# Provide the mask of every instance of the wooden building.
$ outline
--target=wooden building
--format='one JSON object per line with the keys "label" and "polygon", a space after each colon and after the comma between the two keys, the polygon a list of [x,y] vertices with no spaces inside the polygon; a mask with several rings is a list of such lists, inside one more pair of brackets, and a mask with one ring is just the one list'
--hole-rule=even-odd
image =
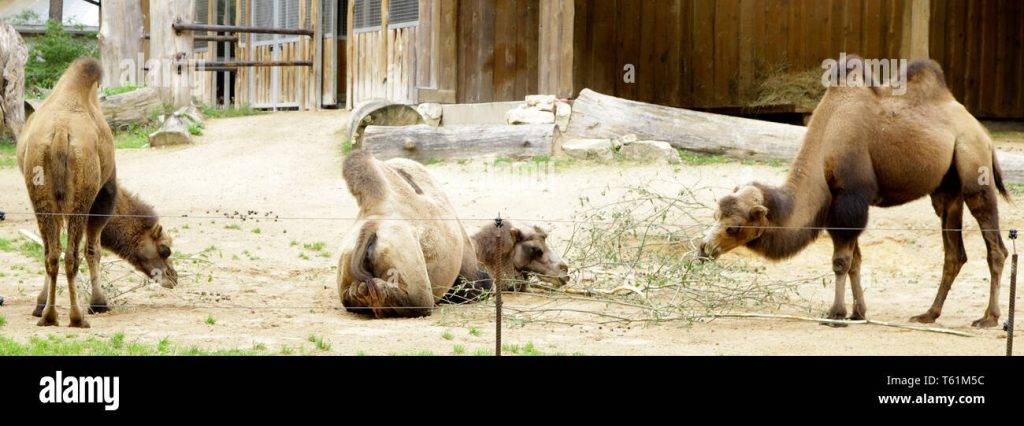
{"label": "wooden building", "polygon": [[520,100],[527,94],[544,93],[572,97],[584,88],[626,98],[665,105],[713,110],[748,107],[760,83],[773,71],[797,72],[820,69],[822,61],[847,51],[869,58],[933,57],[943,65],[951,91],[977,115],[990,118],[1024,119],[1024,6],[1015,0],[409,0],[196,0],[196,21],[251,26],[312,29],[313,37],[239,33],[237,42],[197,42],[196,56],[211,61],[284,61],[309,63],[301,66],[241,67],[234,72],[217,72],[207,76],[207,88],[198,96],[208,103],[246,104],[261,108],[318,108],[349,107],[373,97],[403,102],[465,103]]}

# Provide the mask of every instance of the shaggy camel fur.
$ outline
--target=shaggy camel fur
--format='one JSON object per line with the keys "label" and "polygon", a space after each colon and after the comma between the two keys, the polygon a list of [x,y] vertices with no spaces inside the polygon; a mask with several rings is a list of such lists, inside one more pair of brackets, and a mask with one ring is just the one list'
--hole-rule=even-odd
{"label": "shaggy camel fur", "polygon": [[[119,187],[116,197],[114,215],[103,229],[100,238],[102,247],[115,253],[149,278],[166,288],[173,288],[177,283],[177,274],[170,259],[172,252],[172,242],[170,236],[164,233],[153,208],[134,195]],[[99,281],[99,269],[90,267],[90,277],[92,286],[91,299],[88,307],[89,313],[100,313],[110,311],[107,301]],[[37,299],[37,306],[32,315],[42,316],[47,298],[47,289],[45,285]],[[96,255],[88,245],[85,250],[87,259]]]}
{"label": "shaggy camel fur", "polygon": [[501,283],[503,289],[510,291],[526,291],[530,274],[557,287],[565,285],[568,281],[568,267],[562,260],[558,254],[549,248],[546,242],[547,233],[538,226],[519,227],[508,221],[503,221],[499,227],[496,222],[482,228],[472,237],[478,259],[495,282]]}
{"label": "shaggy camel fur", "polygon": [[360,209],[358,220],[345,240],[339,262],[338,289],[342,303],[348,311],[383,317],[415,317],[429,315],[437,302],[444,298],[459,277],[476,277],[481,287],[490,288],[490,282],[478,269],[478,262],[471,243],[446,196],[436,185],[423,166],[408,159],[394,159],[384,162],[377,160],[366,150],[357,150],[348,155],[343,166],[344,178]]}
{"label": "shaggy camel fur", "polygon": [[868,220],[869,206],[893,207],[930,195],[935,212],[941,218],[945,257],[943,273],[935,301],[928,311],[910,320],[930,324],[939,317],[949,289],[967,259],[962,238],[962,216],[964,204],[978,221],[987,249],[991,278],[988,305],[982,317],[972,323],[976,327],[996,327],[1000,314],[998,298],[1001,274],[1007,253],[999,231],[997,192],[1008,198],[987,130],[948,91],[940,65],[930,60],[917,60],[908,66],[906,95],[898,96],[886,85],[867,87],[849,81],[872,81],[872,76],[846,64],[852,72],[845,83],[829,88],[811,118],[805,140],[785,183],[777,188],[756,182],[742,186],[720,200],[714,226],[707,233],[701,247],[702,256],[713,258],[742,245],[770,259],[785,259],[798,253],[826,228],[834,243],[835,297],[827,317],[835,319],[846,317],[844,290],[848,278],[854,299],[852,319],[865,319],[866,306],[860,280],[861,252],[857,240]]}
{"label": "shaggy camel fur", "polygon": [[[56,283],[61,247],[60,239],[62,226],[67,223],[68,244],[65,254],[65,264],[70,302],[70,327],[89,327],[77,302],[76,277],[79,265],[79,249],[84,231],[86,241],[88,266],[95,275],[99,269],[100,235],[113,210],[117,194],[113,137],[100,109],[97,97],[98,84],[102,75],[101,65],[93,59],[79,59],[72,64],[57,83],[52,93],[27,122],[19,139],[17,149],[18,164],[23,174],[44,243],[47,297],[38,326],[57,326]],[[99,284],[93,281],[94,293]]]}

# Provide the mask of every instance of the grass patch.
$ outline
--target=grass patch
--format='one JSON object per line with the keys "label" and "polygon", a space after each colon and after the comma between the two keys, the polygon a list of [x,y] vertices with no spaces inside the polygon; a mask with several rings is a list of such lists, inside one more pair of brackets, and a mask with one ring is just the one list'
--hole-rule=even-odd
{"label": "grass patch", "polygon": [[12,139],[4,138],[0,140],[0,169],[15,167],[17,163],[16,156],[16,145]]}
{"label": "grass patch", "polygon": [[117,333],[108,338],[100,338],[92,335],[84,339],[52,335],[45,338],[32,337],[25,343],[21,343],[5,336],[0,335],[0,356],[52,355],[65,356],[69,355],[128,356],[180,355],[195,356],[222,355],[260,355],[260,351],[235,349],[208,351],[194,346],[186,347],[176,345],[166,338],[161,340],[155,345],[140,342],[128,341],[123,333]]}
{"label": "grass patch", "polygon": [[131,83],[123,86],[107,88],[102,90],[103,96],[114,96],[134,91],[144,86]]}
{"label": "grass patch", "polygon": [[203,135],[204,125],[201,123],[191,123],[188,127],[188,131],[190,135],[195,136],[199,136]]}
{"label": "grass patch", "polygon": [[677,150],[683,163],[687,165],[694,166],[716,165],[721,164],[738,163],[746,165],[762,165],[779,168],[787,166],[787,162],[782,160],[742,160],[736,159],[722,155],[700,153],[679,149]]}
{"label": "grass patch", "polygon": [[346,140],[342,142],[341,146],[343,155],[346,156],[354,149],[354,145],[351,140],[346,139]]}
{"label": "grass patch", "polygon": [[217,321],[212,315],[208,315],[204,321],[207,325],[214,325],[218,322]]}
{"label": "grass patch", "polygon": [[0,238],[0,251],[6,252],[17,253],[35,260],[41,263],[44,259],[44,255],[42,247],[32,242],[23,240],[16,242],[11,240]]}
{"label": "grass patch", "polygon": [[318,336],[312,333],[308,338],[309,342],[313,343],[318,350],[323,351],[328,351],[331,349],[332,345],[321,336]]}
{"label": "grass patch", "polygon": [[229,230],[240,230],[242,229],[240,225],[236,224],[230,224],[224,226],[224,229]]}
{"label": "grass patch", "polygon": [[464,346],[462,345],[454,345],[453,348],[452,353],[455,355],[461,355],[465,354],[466,351]]}
{"label": "grass patch", "polygon": [[6,318],[2,315],[0,315],[0,328],[4,327],[6,324]]}
{"label": "grass patch", "polygon": [[532,342],[529,342],[521,346],[517,344],[502,344],[502,352],[516,355],[529,356],[534,356],[545,355],[540,351],[538,350]]}
{"label": "grass patch", "polygon": [[469,334],[475,337],[479,337],[481,334],[481,333],[479,329],[475,327],[471,327],[469,330]]}
{"label": "grass patch", "polygon": [[249,106],[222,108],[208,105],[204,105],[202,108],[203,115],[208,118],[228,118],[249,116],[266,114],[264,113],[266,112],[254,109]]}
{"label": "grass patch", "polygon": [[442,338],[445,340],[452,340],[454,339],[454,335],[450,332],[446,330],[442,334]]}
{"label": "grass patch", "polygon": [[114,136],[115,147],[118,149],[134,149],[149,147],[149,135],[157,130],[156,125],[146,125],[132,124],[129,127],[115,131]]}

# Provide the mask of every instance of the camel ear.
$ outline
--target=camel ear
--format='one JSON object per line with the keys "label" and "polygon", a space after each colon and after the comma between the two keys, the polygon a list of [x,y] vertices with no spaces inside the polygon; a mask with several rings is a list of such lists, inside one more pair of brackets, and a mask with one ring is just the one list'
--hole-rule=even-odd
{"label": "camel ear", "polygon": [[510,227],[509,230],[511,236],[513,240],[514,245],[518,243],[523,240],[522,233],[518,228],[514,228]]}
{"label": "camel ear", "polygon": [[151,230],[151,234],[152,238],[157,239],[159,239],[162,235],[162,225],[156,224]]}
{"label": "camel ear", "polygon": [[763,219],[767,215],[768,209],[763,206],[759,205],[752,208],[750,212],[750,220],[755,221]]}

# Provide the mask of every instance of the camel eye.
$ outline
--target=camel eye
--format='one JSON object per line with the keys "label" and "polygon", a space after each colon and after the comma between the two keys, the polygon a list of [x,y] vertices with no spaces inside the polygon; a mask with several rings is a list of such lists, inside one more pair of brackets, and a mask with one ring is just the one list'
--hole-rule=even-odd
{"label": "camel eye", "polygon": [[739,231],[739,227],[731,226],[726,229],[726,233],[731,236],[735,236],[738,235]]}

